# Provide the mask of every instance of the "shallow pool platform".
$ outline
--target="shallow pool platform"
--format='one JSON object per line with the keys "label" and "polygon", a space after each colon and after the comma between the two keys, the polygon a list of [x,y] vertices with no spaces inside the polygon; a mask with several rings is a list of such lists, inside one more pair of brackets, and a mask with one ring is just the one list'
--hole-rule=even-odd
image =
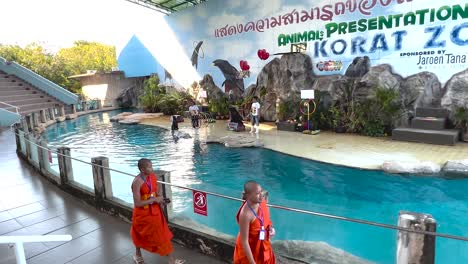
{"label": "shallow pool platform", "polygon": [[[390,137],[376,138],[369,137],[352,134],[340,134],[328,131],[323,131],[317,135],[307,135],[297,132],[278,131],[274,123],[261,123],[259,137],[265,144],[265,148],[296,156],[332,164],[365,169],[380,169],[382,164],[386,161],[397,161],[408,162],[429,161],[442,165],[449,160],[458,160],[467,159],[468,155],[468,143],[461,142],[453,146],[443,146],[418,143],[393,141]],[[200,130],[201,136],[205,135],[224,136],[232,134],[243,134],[254,137],[257,135],[249,133],[250,125],[246,123],[247,132],[233,132],[226,129],[227,122],[222,120],[218,120],[209,126]],[[144,124],[160,126],[170,128],[169,116],[160,118],[148,119],[143,122]],[[181,128],[190,126],[188,121],[178,124]]]}

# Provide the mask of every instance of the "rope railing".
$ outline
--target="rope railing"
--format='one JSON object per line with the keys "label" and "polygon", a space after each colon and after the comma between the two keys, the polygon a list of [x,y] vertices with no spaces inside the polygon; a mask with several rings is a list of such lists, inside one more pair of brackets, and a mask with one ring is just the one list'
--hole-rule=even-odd
{"label": "rope railing", "polygon": [[[392,225],[348,217],[340,216],[318,212],[295,208],[280,205],[268,204],[269,207],[281,210],[289,211],[303,214],[338,220],[383,228],[388,229],[433,236],[468,242],[468,237],[454,235],[442,233],[420,230],[416,230],[408,228]],[[176,184],[163,181],[158,181],[158,183],[181,189],[205,193],[213,196],[235,201],[241,202],[245,201],[243,199],[208,191],[193,188]],[[104,166],[85,161],[57,152],[53,152],[60,156],[86,164],[132,177],[136,177],[136,175],[130,173]],[[23,139],[35,145],[39,148],[44,149],[48,151],[52,151],[52,149],[44,147],[25,138]],[[19,136],[15,131],[14,133]]]}

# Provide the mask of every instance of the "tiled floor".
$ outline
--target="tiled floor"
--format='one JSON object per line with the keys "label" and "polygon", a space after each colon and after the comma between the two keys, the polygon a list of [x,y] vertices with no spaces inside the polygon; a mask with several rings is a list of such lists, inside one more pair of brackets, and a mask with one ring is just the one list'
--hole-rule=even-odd
{"label": "tiled floor", "polygon": [[[67,263],[72,264],[115,263],[133,263],[131,257],[134,250],[129,234],[129,224],[117,219],[101,213],[77,200],[42,178],[25,163],[16,156],[15,149],[15,140],[12,132],[0,130],[0,236],[21,235],[70,234],[74,239],[69,242],[39,243],[31,243],[25,244],[27,260],[29,264],[58,264]],[[178,258],[185,259],[187,263],[224,263],[175,244],[175,250],[174,255]],[[15,263],[14,250],[5,244],[0,244],[0,264],[6,264]],[[146,263],[168,263],[164,259],[154,255],[145,254]]]}
{"label": "tiled floor", "polygon": [[[274,123],[262,123],[260,126],[260,132],[258,136],[264,143],[266,148],[292,155],[329,163],[359,168],[372,169],[380,169],[381,165],[386,161],[406,161],[410,162],[423,161],[430,161],[442,165],[449,160],[455,160],[468,159],[468,143],[461,142],[454,146],[443,146],[417,143],[394,141],[389,138],[375,138],[362,136],[354,134],[340,134],[324,131],[317,135],[307,135],[296,132],[277,131]],[[242,135],[252,137],[257,137],[247,132],[231,132],[226,130],[226,121],[219,121],[200,129],[200,137],[208,135],[222,136],[231,135]],[[170,128],[169,117],[160,117],[162,118],[148,119],[143,121],[144,124],[155,125]],[[187,121],[178,125],[180,129],[192,130],[189,127],[190,123]],[[251,128],[247,126],[247,131]]]}

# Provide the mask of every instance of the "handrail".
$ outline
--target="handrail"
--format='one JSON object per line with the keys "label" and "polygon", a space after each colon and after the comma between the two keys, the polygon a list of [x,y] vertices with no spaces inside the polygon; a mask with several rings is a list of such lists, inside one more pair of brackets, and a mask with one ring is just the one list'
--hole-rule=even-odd
{"label": "handrail", "polygon": [[19,111],[20,107],[15,106],[2,101],[0,101],[0,103],[6,105],[10,107],[12,107],[16,109],[16,113],[20,114],[19,113]]}
{"label": "handrail", "polygon": [[40,75],[29,69],[15,62],[9,62],[1,56],[0,59],[0,70],[1,70],[9,74],[15,75],[21,79],[32,84],[37,88],[54,97],[66,104],[76,104],[78,100],[78,96],[70,92]]}
{"label": "handrail", "polygon": [[48,242],[53,242],[68,241],[72,239],[72,235],[35,235],[33,236],[0,236],[0,244],[16,243],[20,242],[25,243]]}
{"label": "handrail", "polygon": [[72,235],[47,235],[39,236],[0,236],[0,244],[8,244],[15,243],[15,252],[16,262],[20,264],[27,264],[26,259],[24,247],[24,243],[48,242],[55,242],[68,241],[72,240]]}
{"label": "handrail", "polygon": [[[267,204],[269,207],[278,209],[316,216],[321,217],[367,225],[389,229],[419,234],[428,235],[436,237],[442,237],[457,240],[468,242],[468,237],[453,235],[444,233],[430,232],[432,231],[415,230],[408,228],[386,224],[370,221],[360,219],[341,216],[312,211],[284,206],[272,204]],[[94,166],[119,173],[127,176],[136,177],[136,175],[108,167],[96,164],[78,159],[52,150],[52,149],[41,146],[32,141],[28,139],[24,138],[24,140],[29,142],[35,145],[39,148],[47,150],[52,152],[59,156],[66,157],[88,165]],[[233,197],[226,195],[221,194],[188,187],[162,181],[158,181],[158,183],[182,189],[201,192],[218,197],[236,201],[243,202],[243,199]],[[15,133],[16,135],[20,134]]]}

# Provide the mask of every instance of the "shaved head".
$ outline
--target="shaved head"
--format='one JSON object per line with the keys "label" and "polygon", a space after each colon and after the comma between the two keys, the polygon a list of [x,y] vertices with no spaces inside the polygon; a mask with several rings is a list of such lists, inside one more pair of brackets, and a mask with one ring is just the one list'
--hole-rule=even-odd
{"label": "shaved head", "polygon": [[146,165],[151,164],[151,161],[149,159],[143,158],[139,160],[138,163],[138,167],[140,170]]}
{"label": "shaved head", "polygon": [[252,191],[256,189],[256,188],[259,184],[255,181],[251,180],[246,182],[245,181],[244,188],[244,193],[247,194],[251,193]]}
{"label": "shaved head", "polygon": [[257,182],[252,180],[253,181],[249,181],[245,182],[244,187],[243,198],[244,200],[248,200],[251,204],[254,203],[260,203],[263,199],[263,195],[261,186]]}

